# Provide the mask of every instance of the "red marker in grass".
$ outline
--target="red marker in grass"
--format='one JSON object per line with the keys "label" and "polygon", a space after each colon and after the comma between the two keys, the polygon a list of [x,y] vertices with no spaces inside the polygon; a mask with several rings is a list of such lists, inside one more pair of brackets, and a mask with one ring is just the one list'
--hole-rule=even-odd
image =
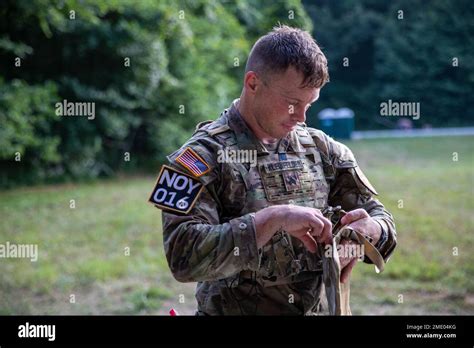
{"label": "red marker in grass", "polygon": [[178,316],[179,314],[175,309],[171,308],[169,312],[170,316]]}

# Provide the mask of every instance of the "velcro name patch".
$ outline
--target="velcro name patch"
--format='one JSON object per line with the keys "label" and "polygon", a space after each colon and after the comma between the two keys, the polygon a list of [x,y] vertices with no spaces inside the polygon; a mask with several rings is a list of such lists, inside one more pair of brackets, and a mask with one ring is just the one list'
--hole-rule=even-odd
{"label": "velcro name patch", "polygon": [[191,210],[195,203],[204,186],[199,180],[187,174],[180,172],[169,166],[163,165],[154,188],[148,201],[161,209],[173,211],[186,214]]}
{"label": "velcro name patch", "polygon": [[266,173],[270,173],[287,170],[296,170],[303,169],[303,162],[300,160],[286,160],[288,161],[283,161],[265,164],[264,163],[264,168],[266,172]]}

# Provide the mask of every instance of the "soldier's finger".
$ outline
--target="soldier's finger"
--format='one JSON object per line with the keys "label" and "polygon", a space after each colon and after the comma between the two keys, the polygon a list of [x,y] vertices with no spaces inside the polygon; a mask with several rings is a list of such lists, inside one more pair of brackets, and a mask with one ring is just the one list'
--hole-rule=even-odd
{"label": "soldier's finger", "polygon": [[354,266],[355,266],[357,262],[357,258],[353,258],[347,266],[342,269],[341,273],[341,277],[340,279],[341,283],[345,283],[350,277],[350,275]]}
{"label": "soldier's finger", "polygon": [[315,253],[316,251],[317,246],[317,242],[307,233],[299,236],[297,237],[302,241],[305,246],[310,252]]}
{"label": "soldier's finger", "polygon": [[316,240],[318,241],[324,230],[324,223],[320,218],[313,215],[310,215],[309,217],[308,215],[309,232],[312,236],[317,237]]}
{"label": "soldier's finger", "polygon": [[340,258],[339,261],[340,262],[340,266],[341,270],[343,269],[349,264],[350,260],[351,259],[344,258]]}
{"label": "soldier's finger", "polygon": [[331,221],[323,216],[321,218],[324,224],[323,236],[324,243],[328,244],[332,243],[332,225]]}
{"label": "soldier's finger", "polygon": [[350,224],[351,222],[359,220],[370,216],[368,214],[364,209],[356,209],[354,210],[349,212],[341,218],[341,223],[344,225]]}
{"label": "soldier's finger", "polygon": [[332,225],[330,221],[321,215],[315,214],[309,223],[319,227],[315,230],[313,227],[310,234],[316,237],[317,242],[327,244],[332,242]]}

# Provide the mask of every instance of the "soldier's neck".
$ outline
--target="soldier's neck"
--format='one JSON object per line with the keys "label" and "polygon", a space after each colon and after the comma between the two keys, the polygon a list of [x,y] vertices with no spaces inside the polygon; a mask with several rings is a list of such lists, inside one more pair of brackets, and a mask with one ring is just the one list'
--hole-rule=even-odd
{"label": "soldier's neck", "polygon": [[246,102],[242,96],[236,103],[236,107],[240,114],[243,119],[247,125],[252,131],[259,141],[260,140],[263,144],[273,144],[277,143],[281,139],[274,138],[265,133],[265,132],[259,124],[255,116],[251,111]]}

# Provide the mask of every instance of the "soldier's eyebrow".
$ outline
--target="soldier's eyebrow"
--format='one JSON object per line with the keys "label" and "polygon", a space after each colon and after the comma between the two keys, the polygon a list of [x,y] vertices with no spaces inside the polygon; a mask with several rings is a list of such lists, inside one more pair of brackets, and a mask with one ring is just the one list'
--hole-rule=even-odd
{"label": "soldier's eyebrow", "polygon": [[[305,102],[297,97],[293,97],[292,94],[295,93],[292,89],[291,91],[284,87],[279,86],[277,85],[276,87],[279,91],[280,94],[286,98],[294,100],[301,103],[303,103]],[[319,92],[317,95],[309,104],[311,104],[313,103],[319,99]]]}
{"label": "soldier's eyebrow", "polygon": [[[295,100],[301,103],[303,103],[305,102],[299,99],[299,98],[288,96],[286,96],[287,98]],[[319,95],[315,97],[309,104],[311,104],[315,102],[319,99]]]}
{"label": "soldier's eyebrow", "polygon": [[295,100],[302,103],[303,101],[296,97],[292,97],[291,94],[291,92],[289,92],[283,91],[282,95],[287,98],[290,99]]}

